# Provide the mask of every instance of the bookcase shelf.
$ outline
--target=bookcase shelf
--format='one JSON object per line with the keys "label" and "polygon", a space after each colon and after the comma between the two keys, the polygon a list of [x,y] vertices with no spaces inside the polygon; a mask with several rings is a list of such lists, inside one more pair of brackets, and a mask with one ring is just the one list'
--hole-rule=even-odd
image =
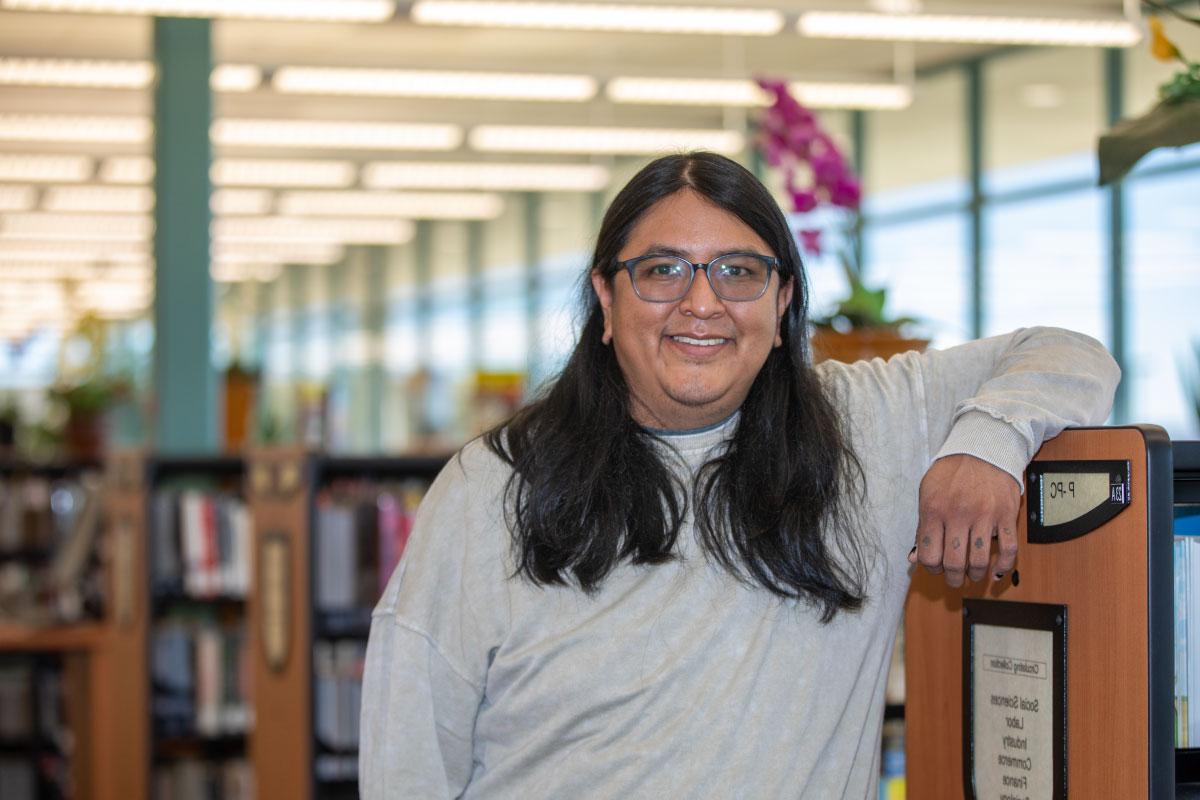
{"label": "bookcase shelf", "polygon": [[[250,604],[257,725],[250,740],[257,786],[270,786],[279,797],[326,800],[357,796],[357,709],[361,700],[361,671],[372,609],[406,538],[411,519],[400,520],[393,515],[413,512],[402,493],[415,493],[414,481],[425,487],[446,463],[449,457],[332,457],[291,450],[262,450],[249,455],[247,482],[255,533],[256,585]],[[306,770],[295,770],[296,763],[312,765]]]}
{"label": "bookcase shelf", "polygon": [[95,789],[104,770],[97,764],[106,752],[97,739],[107,731],[91,712],[91,701],[103,682],[105,654],[112,628],[108,615],[111,591],[99,553],[103,534],[99,490],[100,465],[89,462],[34,462],[3,458],[0,462],[0,562],[37,589],[37,598],[8,597],[5,602],[11,616],[0,618],[0,669],[4,673],[3,726],[0,749],[4,762],[0,783],[6,797],[52,798],[66,794],[89,799],[113,796]]}

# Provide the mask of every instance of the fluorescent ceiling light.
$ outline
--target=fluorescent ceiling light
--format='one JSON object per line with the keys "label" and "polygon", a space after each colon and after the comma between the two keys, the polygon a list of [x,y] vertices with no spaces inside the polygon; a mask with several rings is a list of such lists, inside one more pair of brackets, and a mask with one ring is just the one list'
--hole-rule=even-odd
{"label": "fluorescent ceiling light", "polygon": [[495,193],[400,193],[357,191],[341,192],[289,192],[282,195],[279,202],[279,212],[286,215],[379,216],[420,219],[493,219],[503,212],[504,200]]}
{"label": "fluorescent ceiling light", "polygon": [[1140,41],[1141,33],[1135,25],[1123,19],[1074,19],[969,15],[892,14],[813,11],[801,13],[796,28],[803,35],[816,38],[859,39],[893,41],[944,41],[1001,44],[1128,47]]}
{"label": "fluorescent ceiling light", "polygon": [[597,191],[607,186],[610,181],[610,171],[603,166],[587,164],[523,164],[411,161],[407,162],[375,162],[364,166],[362,181],[364,186],[383,189],[469,189],[503,191]]}
{"label": "fluorescent ceiling light", "polygon": [[12,186],[0,185],[0,211],[27,211],[33,208],[37,200],[37,191],[31,186]]}
{"label": "fluorescent ceiling light", "polygon": [[146,215],[74,215],[36,212],[5,214],[0,221],[0,240],[126,242],[145,242],[152,236],[154,222]]}
{"label": "fluorescent ceiling light", "polygon": [[[607,82],[606,91],[608,98],[616,103],[752,107],[769,104],[768,94],[753,81],[742,79],[671,79],[628,77],[616,77]],[[879,109],[902,108],[911,104],[911,88],[897,84],[791,82],[789,86],[794,96],[806,105],[814,107]]]}
{"label": "fluorescent ceiling light", "polygon": [[744,137],[740,132],[721,130],[657,129],[550,126],[516,126],[482,125],[471,130],[469,140],[471,147],[479,151],[565,153],[643,154],[700,149],[726,154],[739,153],[744,147]]}
{"label": "fluorescent ceiling light", "polygon": [[149,140],[152,130],[152,125],[149,119],[141,117],[110,116],[41,115],[0,114],[0,140],[15,141],[108,143],[119,144],[143,144]]}
{"label": "fluorescent ceiling light", "polygon": [[144,213],[153,209],[155,200],[153,191],[146,187],[138,186],[87,186],[53,187],[48,188],[44,191],[41,207],[44,212],[94,212],[120,214],[133,213]]}
{"label": "fluorescent ceiling light", "polygon": [[[149,61],[122,60],[95,60],[20,58],[0,58],[0,85],[128,89],[144,89],[153,82],[156,67]],[[262,70],[254,65],[223,64],[215,67],[211,75],[210,84],[214,91],[235,92],[251,91],[261,84]]]}
{"label": "fluorescent ceiling light", "polygon": [[147,267],[124,267],[118,268],[98,267],[90,263],[65,261],[52,264],[38,263],[28,263],[10,260],[0,252],[0,282],[19,281],[44,282],[55,282],[63,280],[86,281],[100,281],[138,283],[148,282],[152,276]]}
{"label": "fluorescent ceiling light", "polygon": [[210,77],[210,86],[214,91],[223,92],[247,92],[258,88],[262,81],[262,71],[258,66],[241,64],[221,64],[214,68]]}
{"label": "fluorescent ceiling light", "polygon": [[154,65],[146,61],[85,60],[26,58],[0,58],[0,84],[69,87],[140,89],[150,85],[154,75]]}
{"label": "fluorescent ceiling light", "polygon": [[418,0],[411,9],[411,18],[419,24],[635,32],[735,35],[774,35],[784,27],[783,13],[772,9],[546,2],[526,2],[519,0]]}
{"label": "fluorescent ceiling light", "polygon": [[221,158],[214,162],[210,171],[212,183],[221,186],[305,187],[340,188],[351,185],[355,181],[356,170],[353,164],[347,161],[256,159]]}
{"label": "fluorescent ceiling light", "polygon": [[153,179],[155,172],[155,165],[153,159],[143,156],[123,157],[107,157],[101,164],[98,176],[99,180],[104,183],[129,184],[147,184]]}
{"label": "fluorescent ceiling light", "polygon": [[85,242],[69,244],[56,241],[0,241],[0,262],[10,262],[46,264],[69,263],[139,265],[148,265],[152,260],[149,251],[143,246],[129,246],[117,248],[107,244],[89,244]]}
{"label": "fluorescent ceiling light", "polygon": [[858,83],[838,83],[794,82],[789,84],[789,88],[798,101],[810,107],[866,109],[902,109],[912,105],[912,88],[908,85],[887,83],[880,84]]}
{"label": "fluorescent ceiling light", "polygon": [[210,202],[211,209],[214,214],[226,216],[247,215],[264,215],[269,212],[273,203],[273,193],[267,190],[259,189],[225,189],[217,189],[212,195]]}
{"label": "fluorescent ceiling light", "polygon": [[93,166],[91,159],[83,156],[36,155],[30,154],[0,154],[0,180],[19,182],[34,182],[38,183],[59,182],[67,183],[84,181],[91,177]]}
{"label": "fluorescent ceiling light", "polygon": [[236,244],[310,242],[345,244],[403,244],[412,238],[415,225],[405,220],[293,218],[285,217],[263,217],[259,218],[226,218],[217,220],[212,224],[215,237],[223,246]]}
{"label": "fluorescent ceiling light", "polygon": [[153,15],[160,16],[213,17],[318,21],[377,22],[392,18],[395,8],[393,0],[0,0],[0,7],[16,10]]}
{"label": "fluorescent ceiling light", "polygon": [[332,264],[342,259],[345,253],[344,245],[331,242],[264,242],[249,244],[233,244],[215,240],[212,259],[214,263],[267,263],[321,265]]}
{"label": "fluorescent ceiling light", "polygon": [[221,146],[261,146],[280,147],[389,150],[449,150],[457,148],[462,140],[462,129],[455,125],[438,124],[317,121],[241,119],[220,119],[213,122],[211,136],[214,143]]}
{"label": "fluorescent ceiling light", "polygon": [[282,93],[360,95],[463,99],[482,99],[580,102],[590,100],[597,92],[597,81],[586,75],[545,75],[509,73],[303,67],[281,67],[274,72],[272,86]]}

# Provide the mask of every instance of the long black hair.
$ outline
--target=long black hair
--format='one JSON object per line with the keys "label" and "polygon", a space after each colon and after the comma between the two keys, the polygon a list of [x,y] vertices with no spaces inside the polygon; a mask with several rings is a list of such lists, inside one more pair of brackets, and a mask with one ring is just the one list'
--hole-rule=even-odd
{"label": "long black hair", "polygon": [[541,397],[483,437],[487,446],[513,468],[506,492],[506,517],[513,534],[517,571],[537,584],[573,584],[592,593],[618,563],[659,564],[672,558],[691,496],[702,547],[711,558],[738,578],[758,584],[778,596],[812,603],[824,621],[862,604],[866,569],[864,551],[853,510],[862,490],[862,473],[833,402],[813,371],[806,340],[808,283],[786,217],[762,184],[742,166],[717,154],[697,152],[660,158],[643,168],[614,198],[603,219],[589,271],[611,282],[618,269],[617,256],[637,223],[656,202],[689,188],[751,227],[780,259],[780,281],[794,280],[794,292],[781,323],[782,347],[773,348],[743,402],[733,436],[697,474],[694,487],[686,487],[662,458],[653,435],[632,418],[628,387],[612,348],[602,342],[603,320],[598,298],[588,279],[580,282],[586,316],[580,338],[563,371]]}

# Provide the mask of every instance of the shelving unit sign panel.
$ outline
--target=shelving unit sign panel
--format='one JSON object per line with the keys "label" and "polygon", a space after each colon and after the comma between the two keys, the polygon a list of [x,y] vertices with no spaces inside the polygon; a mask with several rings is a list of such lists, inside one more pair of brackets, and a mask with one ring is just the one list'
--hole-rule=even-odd
{"label": "shelving unit sign panel", "polygon": [[304,799],[312,796],[312,778],[308,765],[312,764],[311,659],[311,618],[309,606],[309,493],[312,472],[310,459],[300,450],[270,450],[253,452],[248,459],[247,492],[252,517],[255,565],[248,607],[252,647],[252,663],[256,725],[250,740],[256,786],[269,787],[271,796]]}
{"label": "shelving unit sign panel", "polygon": [[991,576],[957,590],[947,587],[944,577],[916,571],[906,607],[907,743],[908,790],[913,797],[964,798],[964,752],[944,743],[961,740],[963,728],[963,598],[1064,605],[1070,610],[1067,635],[1067,790],[1072,797],[1147,797],[1150,785],[1150,702],[1148,541],[1147,442],[1140,428],[1070,429],[1043,446],[1034,460],[1129,460],[1131,496],[1127,509],[1085,536],[1051,544],[1031,544],[1028,539],[1029,497],[1023,497],[1018,526],[1019,555],[1017,569],[1000,581]]}

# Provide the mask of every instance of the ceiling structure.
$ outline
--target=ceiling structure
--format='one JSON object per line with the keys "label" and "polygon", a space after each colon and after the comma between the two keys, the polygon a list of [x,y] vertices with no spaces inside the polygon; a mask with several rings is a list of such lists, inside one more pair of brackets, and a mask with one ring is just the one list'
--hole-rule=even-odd
{"label": "ceiling structure", "polygon": [[[745,79],[768,76],[795,81],[908,85],[914,71],[927,70],[993,51],[998,45],[945,42],[902,43],[810,38],[795,32],[797,14],[810,9],[864,11],[890,4],[829,0],[808,3],[724,0],[722,7],[773,8],[784,13],[784,29],[770,37],[438,27],[413,23],[406,3],[398,3],[394,17],[379,23],[288,22],[217,19],[213,26],[214,65],[249,65],[258,68],[258,83],[247,91],[217,91],[213,113],[220,122],[267,120],[455,125],[461,134],[447,150],[421,153],[376,144],[338,150],[303,144],[281,147],[215,135],[215,158],[325,159],[348,162],[359,178],[324,188],[372,189],[361,166],[380,161],[606,163],[591,153],[480,152],[477,126],[597,126],[744,132],[751,109],[718,105],[636,104],[612,102],[605,94],[613,79],[625,76],[646,78]],[[575,102],[284,93],[272,84],[289,66],[522,73],[575,76],[593,81],[595,95]],[[38,153],[88,156],[98,173],[84,184],[102,182],[105,159],[116,156],[144,156],[152,150],[149,134],[124,141],[54,141],[54,136],[5,135],[6,124],[31,116],[81,115],[152,119],[150,88],[69,88],[0,83],[0,158]],[[82,59],[153,62],[152,23],[146,16],[0,10],[0,64],[18,59]],[[1116,19],[1123,13],[1122,0],[1055,0],[1022,9],[1017,3],[971,3],[953,0],[923,6],[924,12]],[[17,209],[47,211],[49,185],[35,186],[36,198],[29,201],[18,179],[0,176],[0,286],[31,271],[16,255],[5,258],[12,215],[3,210],[6,194]],[[133,257],[114,251],[97,264],[127,264]],[[147,231],[131,235],[145,250]],[[227,198],[259,209],[248,196]]]}

